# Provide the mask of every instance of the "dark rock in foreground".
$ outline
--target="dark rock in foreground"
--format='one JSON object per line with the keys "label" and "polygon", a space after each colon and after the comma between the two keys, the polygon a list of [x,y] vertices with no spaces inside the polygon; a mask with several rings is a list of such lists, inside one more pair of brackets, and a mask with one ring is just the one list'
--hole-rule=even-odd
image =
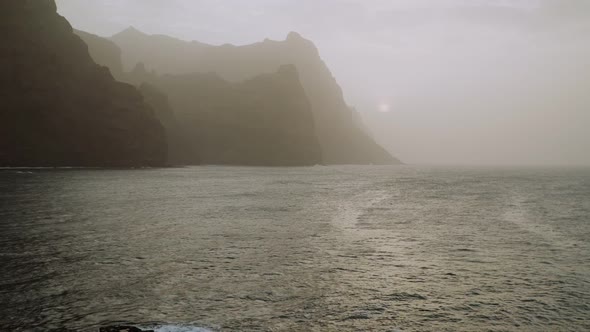
{"label": "dark rock in foreground", "polygon": [[167,144],[164,129],[138,91],[131,85],[115,81],[109,70],[96,64],[90,56],[87,45],[76,35],[67,20],[57,14],[54,0],[3,0],[0,4],[0,126],[0,166],[53,166],[124,167],[161,166],[165,164]]}
{"label": "dark rock in foreground", "polygon": [[113,326],[111,327],[103,327],[99,329],[99,332],[155,332],[152,330],[143,330],[136,327],[130,326]]}

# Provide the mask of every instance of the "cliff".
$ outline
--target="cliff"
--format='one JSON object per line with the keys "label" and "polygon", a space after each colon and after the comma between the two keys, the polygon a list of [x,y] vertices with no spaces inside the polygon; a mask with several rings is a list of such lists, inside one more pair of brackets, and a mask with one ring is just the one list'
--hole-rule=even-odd
{"label": "cliff", "polygon": [[99,66],[90,57],[87,46],[74,32],[67,20],[57,14],[54,0],[4,0],[0,5],[0,81],[0,97],[2,101],[2,110],[0,114],[0,166],[157,166],[165,164],[166,152],[166,140],[163,128],[139,92],[132,85],[116,82],[107,68]]}
{"label": "cliff", "polygon": [[324,164],[394,164],[399,162],[380,146],[358,125],[357,116],[345,102],[342,91],[326,65],[322,60],[316,47],[312,42],[303,38],[298,33],[290,33],[285,41],[273,41],[269,40],[251,45],[239,46],[228,45],[214,46],[197,42],[187,42],[160,35],[147,35],[132,27],[110,38],[123,50],[123,63],[128,69],[140,62],[145,63],[147,68],[154,69],[158,72],[178,75],[195,72],[207,73],[216,71],[223,79],[233,82],[246,80],[261,74],[275,72],[281,65],[294,64],[298,69],[301,82],[311,105],[319,141],[322,147]]}
{"label": "cliff", "polygon": [[174,165],[196,165],[201,163],[201,159],[199,153],[183,132],[180,126],[174,110],[170,104],[168,96],[154,85],[147,83],[147,80],[143,80],[139,83],[139,90],[143,96],[146,103],[154,109],[156,117],[159,119],[165,129],[168,140],[168,154],[167,159],[169,164]]}
{"label": "cliff", "polygon": [[231,83],[214,74],[167,75],[152,79],[150,84],[154,84],[169,96],[171,105],[175,109],[181,136],[191,143],[184,145],[184,156],[190,164],[194,157],[206,164],[256,165],[261,166],[293,166],[314,165],[322,162],[321,149],[317,140],[310,104],[300,83],[296,69],[292,66],[282,66],[277,72],[266,74],[238,83]]}
{"label": "cliff", "polygon": [[74,30],[74,33],[82,39],[88,47],[89,54],[96,63],[109,69],[114,78],[118,80],[123,80],[124,70],[123,70],[121,49],[113,42],[105,38],[79,30]]}
{"label": "cliff", "polygon": [[[148,71],[142,62],[135,65],[131,71],[122,74],[121,79],[138,87],[145,100],[153,109],[166,130],[169,143],[169,163],[174,164],[218,164],[284,166],[313,165],[322,163],[321,152],[308,99],[301,85],[297,71],[293,66],[280,66],[276,72],[257,76],[242,82],[229,82],[214,74],[157,75],[154,71]],[[107,50],[91,49],[91,55],[106,64],[117,57],[101,57]],[[99,42],[90,40],[93,44],[112,49],[108,41]],[[79,33],[86,38],[101,38],[88,34]],[[121,66],[119,61],[115,68]]]}

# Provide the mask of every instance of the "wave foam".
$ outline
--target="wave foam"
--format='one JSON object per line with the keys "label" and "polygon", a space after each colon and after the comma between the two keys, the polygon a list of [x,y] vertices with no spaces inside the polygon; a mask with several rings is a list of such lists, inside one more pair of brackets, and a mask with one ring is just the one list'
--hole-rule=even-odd
{"label": "wave foam", "polygon": [[156,332],[214,332],[211,330],[206,328],[186,325],[156,325],[158,326],[140,327],[142,329],[153,330]]}

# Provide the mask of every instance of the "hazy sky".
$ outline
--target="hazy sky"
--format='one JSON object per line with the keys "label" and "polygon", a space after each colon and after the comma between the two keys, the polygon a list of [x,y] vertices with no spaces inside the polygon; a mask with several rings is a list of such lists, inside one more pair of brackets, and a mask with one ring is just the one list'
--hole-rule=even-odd
{"label": "hazy sky", "polygon": [[103,0],[57,0],[59,11],[77,28],[107,37],[131,25],[147,33],[156,33],[215,44],[247,44],[267,38],[283,40],[289,31],[297,31],[313,41],[343,88],[348,102],[359,110],[378,141],[404,161],[410,163],[483,164],[590,164],[590,0]]}

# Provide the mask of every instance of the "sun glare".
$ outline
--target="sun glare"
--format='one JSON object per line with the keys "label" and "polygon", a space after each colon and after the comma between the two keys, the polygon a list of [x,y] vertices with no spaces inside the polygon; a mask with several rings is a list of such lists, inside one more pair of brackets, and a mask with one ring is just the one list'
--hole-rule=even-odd
{"label": "sun glare", "polygon": [[386,103],[382,103],[378,105],[378,108],[379,112],[386,113],[388,113],[390,110],[390,105]]}

